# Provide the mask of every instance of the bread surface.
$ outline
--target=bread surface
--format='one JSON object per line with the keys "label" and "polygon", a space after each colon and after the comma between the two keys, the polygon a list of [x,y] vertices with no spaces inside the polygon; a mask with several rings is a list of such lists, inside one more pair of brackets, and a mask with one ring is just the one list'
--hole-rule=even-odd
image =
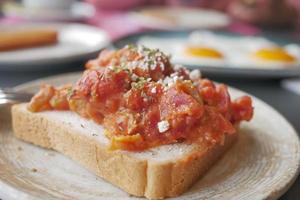
{"label": "bread surface", "polygon": [[103,135],[103,127],[89,120],[85,119],[70,111],[49,111],[37,113],[33,113],[27,110],[27,104],[20,104],[12,106],[12,116],[13,128],[15,136],[20,139],[42,147],[55,150],[71,158],[94,173],[122,189],[131,195],[140,196],[144,196],[150,199],[162,199],[166,197],[178,196],[184,192],[208,170],[225,152],[237,140],[237,134],[233,134],[226,136],[224,145],[217,144],[213,146],[191,144],[180,143],[169,145],[165,145],[141,152],[132,152],[120,150],[110,151],[107,147],[110,141]]}

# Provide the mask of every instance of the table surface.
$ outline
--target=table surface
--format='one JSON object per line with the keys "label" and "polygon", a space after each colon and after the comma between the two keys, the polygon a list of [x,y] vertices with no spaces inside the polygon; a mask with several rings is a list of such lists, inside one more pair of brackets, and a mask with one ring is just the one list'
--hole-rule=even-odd
{"label": "table surface", "polygon": [[[222,82],[250,93],[258,97],[266,102],[271,105],[287,118],[295,128],[299,134],[300,132],[300,115],[299,117],[300,109],[300,96],[297,95],[284,89],[280,85],[280,81],[276,80],[250,80],[244,79],[236,80],[231,80],[222,78],[210,77],[217,81]],[[16,72],[0,72],[0,87],[12,87],[25,82],[44,77],[62,73],[76,71],[80,70],[80,68],[69,67],[55,72],[46,71],[42,72],[29,72],[31,73],[23,72],[24,73]],[[292,186],[279,200],[295,200],[300,198],[300,177],[298,177],[296,181]]]}

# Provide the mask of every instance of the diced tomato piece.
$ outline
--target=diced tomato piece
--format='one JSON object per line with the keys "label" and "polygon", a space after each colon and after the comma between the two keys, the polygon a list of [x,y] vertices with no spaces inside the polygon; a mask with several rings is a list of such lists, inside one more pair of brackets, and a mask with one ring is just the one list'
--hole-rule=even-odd
{"label": "diced tomato piece", "polygon": [[69,94],[70,94],[72,90],[72,86],[70,85],[65,85],[61,87],[55,89],[55,92],[53,96],[50,101],[50,104],[53,109],[58,110],[69,110],[69,104],[68,99],[67,99]]}
{"label": "diced tomato piece", "polygon": [[53,86],[49,85],[43,85],[38,93],[34,95],[30,102],[28,106],[28,109],[33,112],[48,110],[52,109],[52,107],[50,103],[51,98],[53,97],[55,93],[55,89]]}
{"label": "diced tomato piece", "polygon": [[245,120],[248,121],[253,117],[253,113],[252,100],[249,96],[244,96],[239,98],[235,100],[234,100],[231,106],[233,111],[233,118],[234,122],[239,121]]}
{"label": "diced tomato piece", "polygon": [[128,92],[126,100],[126,103],[128,108],[134,111],[141,111],[145,108],[146,108],[147,103],[142,95],[142,90],[136,90],[132,89],[132,90]]}

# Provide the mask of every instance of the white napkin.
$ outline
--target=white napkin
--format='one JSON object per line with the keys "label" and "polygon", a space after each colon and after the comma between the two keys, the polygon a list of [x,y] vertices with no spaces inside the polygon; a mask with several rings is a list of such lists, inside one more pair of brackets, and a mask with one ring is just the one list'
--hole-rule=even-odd
{"label": "white napkin", "polygon": [[300,95],[300,79],[298,78],[293,78],[295,79],[291,79],[283,80],[281,83],[282,87],[299,95]]}

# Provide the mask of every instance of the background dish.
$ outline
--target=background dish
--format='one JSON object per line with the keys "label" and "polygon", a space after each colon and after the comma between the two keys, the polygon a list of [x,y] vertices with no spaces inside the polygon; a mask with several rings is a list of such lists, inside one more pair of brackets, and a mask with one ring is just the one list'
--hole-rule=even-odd
{"label": "background dish", "polygon": [[300,95],[300,79],[298,78],[294,78],[296,79],[291,79],[283,80],[281,84],[284,88],[293,92],[296,94]]}
{"label": "background dish", "polygon": [[[300,156],[300,145],[298,136],[290,124],[275,110],[257,98],[253,97],[254,101],[255,113],[253,120],[249,123],[243,123],[239,142],[199,181],[187,192],[176,199],[198,199],[202,198],[217,199],[221,196],[225,199],[243,199],[247,198],[256,199],[276,199],[285,192],[299,174]],[[74,162],[58,153],[40,148],[20,141],[14,138],[11,132],[8,114],[2,113],[0,121],[5,122],[0,124],[0,165],[1,169],[0,180],[0,196],[8,200],[17,196],[22,199],[83,199],[142,199],[129,196],[122,191],[85,170]],[[39,80],[18,86],[16,90],[32,92],[36,91],[41,83],[45,82],[56,85],[74,81],[81,75],[77,73],[70,73]],[[230,88],[230,92],[233,97],[244,95],[244,92]],[[2,108],[1,112],[6,112]]]}
{"label": "background dish", "polygon": [[147,8],[142,8],[131,13],[130,16],[136,20],[137,22],[146,27],[151,28],[155,28],[163,30],[184,30],[188,29],[215,28],[220,28],[228,26],[230,23],[230,18],[226,14],[213,10],[195,8],[165,7],[145,7]]}
{"label": "background dish", "polygon": [[[241,78],[283,78],[300,76],[300,67],[282,67],[270,68],[266,67],[262,68],[256,68],[252,66],[244,66],[242,69],[239,65],[233,66],[229,65],[223,62],[217,62],[210,66],[198,64],[198,62],[194,63],[191,62],[184,64],[184,65],[190,68],[199,68],[206,75],[223,76]],[[142,38],[149,37],[169,40],[170,41],[182,41],[186,40],[191,32],[181,31],[174,32],[164,31],[154,31],[152,32],[142,33],[136,34],[122,38],[114,42],[113,44],[116,48],[120,48],[126,44],[131,43],[135,44]],[[288,38],[278,38],[266,33],[261,35],[261,37],[264,37],[271,41],[280,45],[284,45],[292,43],[300,44],[299,39]],[[224,31],[213,32],[218,35],[231,37],[232,36],[238,37],[241,35],[231,33]],[[167,45],[172,46],[171,43]]]}
{"label": "background dish", "polygon": [[138,40],[138,44],[151,48],[160,48],[163,52],[170,53],[172,62],[187,65],[196,66],[200,65],[212,67],[252,68],[259,69],[286,69],[300,67],[300,46],[294,43],[286,45],[280,45],[264,37],[254,36],[237,36],[227,35],[216,32],[216,33],[209,31],[193,31],[188,37],[182,39],[151,37],[148,36],[142,37]]}
{"label": "background dish", "polygon": [[16,3],[10,2],[3,5],[3,14],[7,17],[18,17],[30,20],[47,21],[78,21],[90,18],[91,17],[95,14],[95,10],[90,4],[82,2],[75,2],[68,8],[59,9],[55,8],[55,9],[51,8],[45,9],[46,8],[40,9],[42,8],[36,9],[37,8],[32,9],[31,7],[25,7],[27,6],[20,4],[22,3]]}
{"label": "background dish", "polygon": [[[45,27],[51,27],[58,30],[58,43],[54,45],[9,51],[0,52],[0,70],[17,70],[21,71],[34,70],[47,70],[47,66],[51,66],[51,69],[70,62],[85,60],[97,56],[98,52],[110,42],[109,36],[102,30],[91,26],[79,24],[45,24],[31,23],[18,26],[17,27],[31,28],[44,26]],[[6,25],[2,25],[0,28],[2,30],[16,28]]]}

